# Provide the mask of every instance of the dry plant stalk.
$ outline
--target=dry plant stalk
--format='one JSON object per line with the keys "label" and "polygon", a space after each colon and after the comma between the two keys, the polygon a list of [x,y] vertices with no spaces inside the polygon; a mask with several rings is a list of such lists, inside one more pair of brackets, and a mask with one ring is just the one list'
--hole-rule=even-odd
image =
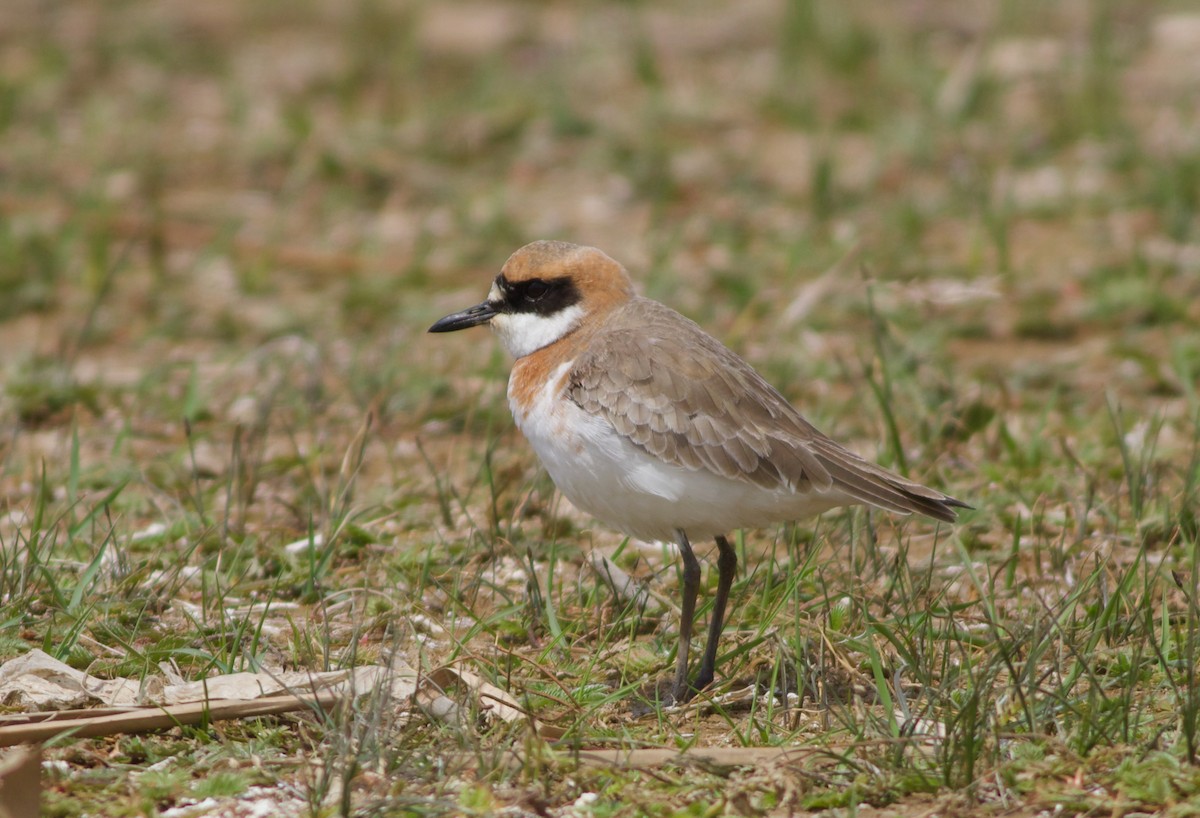
{"label": "dry plant stalk", "polygon": [[80,710],[24,714],[4,717],[0,724],[0,746],[11,746],[24,743],[41,742],[67,735],[77,738],[90,738],[126,733],[149,731],[208,722],[273,715],[303,710],[327,710],[345,698],[346,692],[338,690],[327,690],[310,696],[278,695],[251,700],[215,700],[174,705],[100,711]]}

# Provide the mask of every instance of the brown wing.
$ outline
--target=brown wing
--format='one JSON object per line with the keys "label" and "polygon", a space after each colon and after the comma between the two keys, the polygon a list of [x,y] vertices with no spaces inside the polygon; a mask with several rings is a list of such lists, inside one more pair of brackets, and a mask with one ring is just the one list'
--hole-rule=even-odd
{"label": "brown wing", "polygon": [[705,469],[722,476],[745,481],[770,489],[785,488],[801,493],[836,490],[865,503],[902,513],[916,511],[948,522],[956,518],[951,506],[965,505],[943,494],[907,480],[861,458],[829,439],[804,419],[795,408],[745,362],[689,320],[657,302],[635,298],[604,331],[590,340],[588,352],[576,360],[568,379],[567,394],[582,410],[605,417],[618,431],[643,450],[673,464],[694,470]]}

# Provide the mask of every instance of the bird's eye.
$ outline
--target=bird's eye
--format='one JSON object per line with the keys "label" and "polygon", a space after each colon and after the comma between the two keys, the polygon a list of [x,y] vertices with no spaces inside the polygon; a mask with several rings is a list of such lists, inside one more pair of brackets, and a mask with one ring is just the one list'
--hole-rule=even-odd
{"label": "bird's eye", "polygon": [[548,292],[549,286],[546,282],[535,279],[528,282],[525,291],[526,296],[532,300],[539,300]]}

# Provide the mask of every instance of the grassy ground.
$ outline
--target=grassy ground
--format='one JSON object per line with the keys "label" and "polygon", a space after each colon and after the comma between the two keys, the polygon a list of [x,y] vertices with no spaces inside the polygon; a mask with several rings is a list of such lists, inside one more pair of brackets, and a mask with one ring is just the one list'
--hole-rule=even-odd
{"label": "grassy ground", "polygon": [[[59,741],[48,750],[48,815],[152,815],[212,796],[196,813],[375,814],[708,815],[875,808],[902,814],[1200,812],[1200,683],[1197,679],[1200,464],[1200,15],[1169,2],[706,3],[155,2],[72,3],[8,0],[0,42],[0,659],[37,647],[98,676],[155,674],[164,662],[189,679],[235,670],[336,668],[399,657],[424,670],[455,661],[504,689],[567,738],[545,746],[525,723],[446,725],[370,705],[324,718],[302,715],[110,739]],[[536,237],[596,244],[628,265],[644,291],[688,313],[751,360],[820,427],[861,452],[976,505],[955,528],[852,510],[737,539],[743,560],[712,705],[632,719],[629,694],[670,671],[676,615],[645,616],[615,598],[587,565],[596,549],[671,600],[679,574],[669,551],[622,540],[560,501],[507,417],[504,357],[484,332],[425,336],[432,319],[477,301],[510,251]],[[690,764],[641,769],[581,763],[578,747],[794,747],[786,757],[748,767]]]}

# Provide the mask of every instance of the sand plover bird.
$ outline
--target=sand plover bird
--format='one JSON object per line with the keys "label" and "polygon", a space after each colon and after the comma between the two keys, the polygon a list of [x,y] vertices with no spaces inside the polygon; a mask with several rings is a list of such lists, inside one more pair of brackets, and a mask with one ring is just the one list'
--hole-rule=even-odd
{"label": "sand plover bird", "polygon": [[[512,415],[559,489],[577,507],[634,538],[677,542],[683,563],[683,598],[672,700],[680,704],[713,681],[718,641],[738,561],[725,535],[732,530],[806,518],[841,505],[864,504],[904,515],[914,512],[951,523],[965,503],[868,462],[822,434],[746,362],[690,320],[661,303],[635,295],[625,268],[596,248],[539,240],[520,249],[507,260],[484,302],[436,321],[429,332],[449,332],[489,323],[515,361],[507,388]],[[701,571],[689,540],[715,538],[719,579],[699,674],[689,685],[688,658]]]}

